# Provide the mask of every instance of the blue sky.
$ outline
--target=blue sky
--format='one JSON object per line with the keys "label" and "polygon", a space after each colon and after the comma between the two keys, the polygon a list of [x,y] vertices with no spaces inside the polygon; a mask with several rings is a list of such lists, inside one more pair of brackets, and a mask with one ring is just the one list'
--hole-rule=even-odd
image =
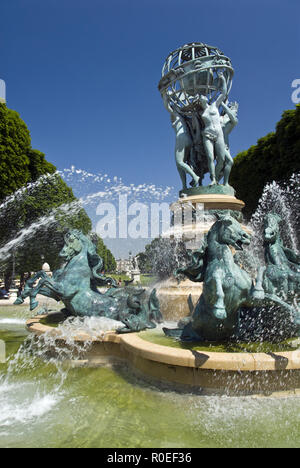
{"label": "blue sky", "polygon": [[163,62],[169,52],[188,42],[199,41],[220,47],[231,59],[236,72],[230,98],[240,102],[239,124],[231,135],[231,147],[233,155],[255,143],[258,138],[273,130],[283,111],[294,107],[291,98],[293,80],[300,77],[299,30],[300,0],[184,0],[109,0],[2,0],[0,37],[1,51],[0,77],[7,82],[7,105],[19,112],[31,131],[33,147],[45,152],[48,159],[60,169],[75,166],[94,173],[103,172],[111,176],[121,177],[125,183],[139,184],[143,183],[180,188],[180,182],[174,162],[174,134],[157,88]]}

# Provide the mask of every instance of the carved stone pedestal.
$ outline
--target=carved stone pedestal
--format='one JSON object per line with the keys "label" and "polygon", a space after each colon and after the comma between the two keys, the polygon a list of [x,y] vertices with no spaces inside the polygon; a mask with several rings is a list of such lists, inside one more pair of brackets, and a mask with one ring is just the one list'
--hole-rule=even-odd
{"label": "carved stone pedestal", "polygon": [[[217,214],[228,212],[240,222],[243,222],[242,210],[245,206],[244,202],[238,199],[233,195],[211,193],[209,194],[198,194],[187,196],[183,196],[176,202],[170,205],[170,209],[173,214],[174,226],[174,236],[181,237],[183,241],[192,242],[192,245],[186,245],[193,250],[197,248],[201,242],[203,235],[207,233],[215,221]],[[249,232],[249,229],[245,226],[243,226],[245,230]]]}
{"label": "carved stone pedestal", "polygon": [[202,283],[194,283],[187,279],[183,281],[178,285],[178,282],[173,277],[156,285],[157,293],[160,304],[160,309],[163,315],[164,320],[169,321],[177,321],[189,315],[190,313],[188,301],[188,297],[191,295],[192,302],[195,306],[202,292]]}
{"label": "carved stone pedestal", "polygon": [[[216,219],[216,214],[229,211],[231,215],[241,222],[243,221],[242,209],[246,206],[243,201],[239,200],[233,195],[214,193],[205,193],[186,196],[182,196],[178,201],[170,205],[170,209],[173,214],[174,220],[174,235],[186,243],[186,247],[192,250],[199,248],[203,241],[203,237],[210,229]],[[191,295],[194,306],[202,293],[202,284],[198,283],[194,283],[188,280],[182,281],[179,285],[175,279],[170,279],[160,284],[157,288],[157,295],[159,299],[163,316],[167,320],[179,320],[189,314],[188,296]],[[189,191],[202,189],[198,186],[197,189],[186,189]],[[213,189],[210,187],[203,187],[208,191]],[[250,231],[247,227],[243,226],[248,233]]]}
{"label": "carved stone pedestal", "polygon": [[138,270],[134,270],[130,272],[131,276],[132,281],[133,279],[133,284],[134,284],[140,283],[140,271]]}

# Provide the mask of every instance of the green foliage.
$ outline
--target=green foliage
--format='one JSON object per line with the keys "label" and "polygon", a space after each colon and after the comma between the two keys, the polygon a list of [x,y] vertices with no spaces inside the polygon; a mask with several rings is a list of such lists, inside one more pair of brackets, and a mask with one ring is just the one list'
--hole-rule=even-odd
{"label": "green foliage", "polygon": [[230,179],[230,184],[235,188],[237,197],[243,200],[246,204],[244,211],[245,217],[250,217],[258,205],[258,201],[262,194],[264,186],[269,182],[276,181],[280,182],[288,180],[292,174],[300,171],[300,105],[297,105],[295,109],[285,111],[282,116],[276,127],[276,131],[267,135],[259,140],[255,146],[251,146],[248,150],[240,153],[235,157]]}
{"label": "green foliage", "polygon": [[33,181],[35,181],[39,179],[42,175],[47,174],[51,174],[55,172],[56,168],[52,164],[47,161],[46,161],[44,153],[34,149],[30,149],[28,153],[29,159],[29,169],[32,182]]}
{"label": "green foliage", "polygon": [[[152,267],[151,268],[151,263],[148,253],[147,255],[148,250],[146,250],[146,252],[143,252],[139,253],[137,257],[139,269],[140,269],[141,273],[151,273]],[[149,250],[149,248],[148,244],[145,248],[145,249],[148,248]]]}
{"label": "green foliage", "polygon": [[115,271],[117,266],[116,261],[112,253],[105,245],[103,241],[96,233],[92,233],[91,236],[93,241],[97,246],[97,252],[98,254],[103,260],[104,265],[103,269],[105,273],[111,273]]}
{"label": "green foliage", "polygon": [[161,279],[166,279],[172,276],[176,268],[183,263],[187,256],[185,245],[183,242],[173,239],[163,238],[159,237],[154,239],[151,243],[145,246],[145,252],[138,254],[138,261],[139,267],[142,273],[149,273]]}
{"label": "green foliage", "polygon": [[[153,285],[157,280],[157,278],[148,274],[141,274],[140,276],[140,280],[138,284],[141,286],[148,287]],[[113,273],[114,274],[110,274],[109,276],[116,280],[117,284],[118,283],[120,279],[123,284],[126,281],[130,281],[131,279],[132,278],[123,273],[119,274]]]}
{"label": "green foliage", "polygon": [[[7,277],[11,276],[13,262],[17,273],[40,270],[44,262],[48,262],[52,270],[57,269],[60,265],[59,252],[64,244],[64,235],[70,229],[79,229],[85,234],[90,233],[92,226],[91,221],[70,188],[56,172],[56,168],[51,163],[47,162],[43,153],[32,148],[29,131],[18,113],[7,108],[5,104],[0,104],[0,202],[3,201],[0,212],[0,245],[3,249],[0,258],[1,271],[5,270]],[[99,254],[103,257],[106,271],[113,271],[116,266],[115,259],[109,250],[104,246],[103,241],[99,238],[98,245]]]}
{"label": "green foliage", "polygon": [[117,283],[120,279],[122,281],[120,282],[129,281],[132,279],[129,276],[123,273],[114,273],[110,274],[111,277],[116,280]]}
{"label": "green foliage", "polygon": [[0,211],[0,236],[1,246],[7,246],[11,240],[17,240],[17,244],[7,251],[8,256],[6,262],[10,270],[13,255],[16,261],[16,271],[22,272],[39,270],[44,262],[48,262],[53,270],[59,266],[59,252],[63,246],[65,233],[70,229],[79,229],[88,235],[92,227],[90,220],[71,190],[57,173],[39,179],[38,183],[29,186],[20,192],[18,196],[13,197],[6,202]]}
{"label": "green foliage", "polygon": [[29,182],[37,180],[40,175],[48,173],[54,173],[56,169],[54,166],[46,161],[44,154],[31,148],[31,140],[29,131],[26,125],[20,117],[18,113],[7,108],[5,104],[0,104],[0,200],[1,200]]}

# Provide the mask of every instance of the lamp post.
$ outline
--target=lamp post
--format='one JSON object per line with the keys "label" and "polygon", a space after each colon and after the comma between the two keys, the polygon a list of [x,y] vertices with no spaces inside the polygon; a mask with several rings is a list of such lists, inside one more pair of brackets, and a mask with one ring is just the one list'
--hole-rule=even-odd
{"label": "lamp post", "polygon": [[12,276],[12,278],[11,287],[14,288],[16,287],[15,280],[15,250],[13,250],[12,258],[13,258]]}
{"label": "lamp post", "polygon": [[0,103],[5,104],[6,102],[6,85],[4,80],[0,79]]}

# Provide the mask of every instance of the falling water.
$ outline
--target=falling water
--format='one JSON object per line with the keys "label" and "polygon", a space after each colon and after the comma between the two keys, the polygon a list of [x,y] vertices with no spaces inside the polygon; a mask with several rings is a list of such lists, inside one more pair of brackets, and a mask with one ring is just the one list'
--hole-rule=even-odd
{"label": "falling water", "polygon": [[65,214],[69,216],[77,213],[82,209],[81,202],[75,201],[68,204],[61,205],[57,208],[52,209],[50,213],[45,216],[40,217],[37,221],[34,222],[29,226],[19,230],[15,237],[9,241],[2,247],[0,249],[0,261],[6,260],[10,255],[13,250],[19,248],[35,234],[41,227],[45,228],[46,227],[50,228],[52,225],[57,225],[57,215]]}
{"label": "falling water", "polygon": [[[51,333],[38,340],[34,337],[26,338],[25,321],[28,314],[23,306],[17,309],[9,307],[0,307],[0,338],[6,341],[9,351],[6,364],[0,364],[0,446],[48,447],[87,446],[110,447],[116,446],[129,447],[217,447],[299,446],[300,434],[299,427],[300,399],[295,396],[290,398],[231,398],[224,396],[203,396],[195,394],[181,394],[165,388],[147,385],[140,379],[135,377],[127,366],[93,369],[73,369],[65,365],[65,360],[80,359],[82,349],[74,340],[75,334],[88,333],[93,338],[100,338],[105,329],[117,327],[117,323],[104,323],[95,318],[69,320],[58,328],[69,344],[63,350],[57,346]],[[173,194],[170,189],[158,189],[154,186],[126,186],[118,179],[94,175],[72,168],[65,171],[65,180],[72,185],[71,180],[94,180],[95,188],[87,194],[80,182],[77,193],[74,183],[74,191],[81,201],[74,203],[74,210],[84,207],[90,207],[95,202],[117,196],[122,187],[133,198],[164,200]],[[265,190],[258,210],[251,222],[251,227],[259,232],[264,214],[270,207],[280,214],[290,210],[283,218],[288,221],[288,236],[292,233],[291,248],[298,248],[297,229],[299,206],[299,176],[295,175],[286,186],[269,185]],[[21,229],[8,248],[16,248],[29,238],[42,222],[53,224],[56,212],[54,211],[46,218],[42,218],[26,231]],[[27,191],[22,189],[14,196],[23,197]],[[4,202],[6,209],[13,198]],[[62,208],[67,213],[72,206]],[[2,246],[0,254],[6,257]],[[111,193],[105,191],[110,187]]]}
{"label": "falling water", "polygon": [[73,165],[70,169],[65,169],[58,171],[54,174],[42,176],[35,182],[31,183],[15,192],[14,194],[6,198],[0,206],[0,215],[4,216],[5,212],[13,210],[17,203],[25,200],[30,197],[35,190],[44,184],[51,183],[59,174],[73,190],[78,200],[52,209],[50,213],[45,216],[42,216],[27,227],[22,227],[15,233],[13,238],[0,248],[0,260],[3,261],[9,257],[12,251],[20,247],[38,231],[42,227],[51,227],[57,223],[57,215],[74,215],[84,208],[92,220],[94,229],[97,221],[96,215],[96,208],[100,202],[109,202],[116,204],[120,195],[126,195],[128,199],[128,203],[135,202],[149,204],[154,201],[159,202],[173,198],[173,188],[168,186],[164,188],[151,184],[131,184],[127,185],[117,176],[110,177],[106,174],[93,174],[84,170],[75,168]]}
{"label": "falling water", "polygon": [[83,204],[90,204],[93,199],[96,203],[99,199],[108,201],[115,200],[120,195],[128,195],[129,200],[140,201],[145,201],[164,200],[168,197],[173,195],[174,190],[173,187],[167,186],[163,188],[155,185],[156,184],[141,184],[137,185],[133,184],[125,184],[121,178],[117,176],[110,176],[106,174],[99,173],[95,174],[91,173],[79,168],[73,167],[61,170],[59,173],[66,183],[72,187],[76,196],[80,198]]}
{"label": "falling water", "polygon": [[[23,424],[42,417],[54,409],[65,396],[64,385],[70,369],[66,363],[78,360],[89,348],[94,339],[101,340],[106,330],[113,330],[123,325],[119,322],[105,318],[88,317],[84,318],[70,318],[54,330],[59,334],[59,338],[64,340],[65,344],[62,348],[57,343],[57,336],[50,331],[39,338],[33,335],[28,336],[15,354],[7,358],[6,373],[0,373],[0,404],[1,408],[0,421],[0,434],[7,427],[18,424]],[[25,320],[14,318],[0,318],[0,328],[4,327],[8,330],[10,326],[24,328]],[[76,339],[82,333],[91,337],[80,343]],[[52,377],[45,380],[44,374]]]}
{"label": "falling water", "polygon": [[[300,438],[299,419],[300,399],[295,396],[288,398],[264,398],[213,396],[205,396],[195,393],[178,393],[166,387],[145,384],[141,379],[133,375],[130,369],[124,365],[110,367],[105,364],[97,369],[77,368],[66,365],[65,360],[80,359],[81,347],[72,346],[72,323],[60,327],[69,344],[62,351],[56,344],[52,334],[37,340],[30,336],[21,347],[9,357],[6,366],[0,368],[0,447],[7,447],[146,447],[150,446],[161,447],[225,447],[298,446]],[[82,331],[97,334],[103,326],[98,327],[97,321],[83,319],[79,325]],[[0,333],[4,332],[0,324]]]}
{"label": "falling water", "polygon": [[[35,356],[31,351],[33,348],[34,338],[30,337],[26,339],[24,335],[25,340],[16,353],[8,356],[5,368],[5,372],[0,372],[0,404],[1,408],[0,421],[0,433],[2,438],[11,427],[16,427],[20,428],[24,425],[46,415],[50,411],[54,409],[63,396],[62,386],[66,375],[63,370],[49,361],[44,363],[44,367],[45,371],[54,376],[53,382],[49,385],[36,370],[39,366],[40,357],[38,352]],[[22,328],[24,331],[25,319],[22,324],[17,322],[17,318],[9,320],[3,317],[0,323],[1,330],[15,330],[10,332],[16,335],[18,329],[20,334]]]}
{"label": "falling water", "polygon": [[263,222],[267,214],[273,212],[278,214],[282,219],[282,237],[289,247],[298,252],[298,245],[297,230],[299,207],[300,174],[294,174],[287,183],[281,185],[275,181],[266,185],[258,204],[258,207],[251,219],[250,224],[254,232],[261,236],[263,226]]}
{"label": "falling water", "polygon": [[245,269],[255,277],[258,265],[264,265],[263,232],[264,221],[267,214],[272,212],[278,214],[282,219],[281,226],[281,235],[284,245],[299,253],[299,237],[300,219],[299,215],[300,211],[300,174],[295,174],[285,183],[279,183],[274,181],[266,185],[259,200],[257,209],[251,218],[248,227],[253,234],[251,245],[243,252],[237,254],[237,258],[239,258]]}

